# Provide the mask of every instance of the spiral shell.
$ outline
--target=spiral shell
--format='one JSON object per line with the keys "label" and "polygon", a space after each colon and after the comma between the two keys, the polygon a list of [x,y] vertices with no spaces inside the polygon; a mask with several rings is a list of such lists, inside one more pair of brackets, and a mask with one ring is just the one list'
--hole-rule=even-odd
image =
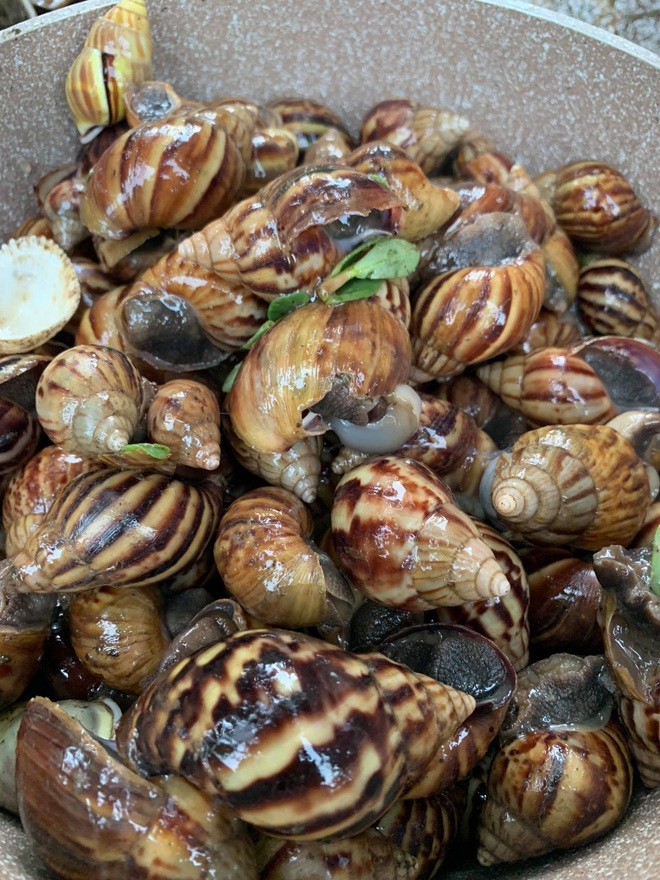
{"label": "spiral shell", "polygon": [[111,125],[123,119],[125,114],[124,94],[129,84],[151,78],[152,44],[145,0],[121,0],[92,24],[83,49],[74,62],[68,74],[65,87],[67,102],[77,128],[83,140],[92,140],[100,127]]}
{"label": "spiral shell", "polygon": [[70,253],[74,247],[89,237],[89,232],[82,223],[80,217],[80,201],[84,188],[84,178],[80,171],[80,166],[77,164],[72,166],[66,166],[48,174],[38,182],[35,189],[43,215],[48,221],[52,233],[52,237],[65,252]]}
{"label": "spiral shell", "polygon": [[[417,369],[426,378],[447,378],[462,372],[467,365],[490,359],[520,342],[540,312],[545,292],[545,265],[541,251],[530,241],[520,219],[499,214],[489,214],[477,219],[457,233],[466,247],[465,258],[459,257],[459,267],[442,273],[421,290],[415,300],[411,321],[411,335],[413,339],[413,358]],[[482,265],[471,264],[473,249],[481,238],[495,234],[502,242],[502,250]],[[469,308],[460,307],[465,302],[471,303]]]}
{"label": "spiral shell", "polygon": [[308,147],[305,153],[305,163],[316,165],[335,162],[342,163],[354,148],[353,140],[338,128],[328,128],[315,142]]}
{"label": "spiral shell", "polygon": [[188,485],[160,474],[104,469],[76,477],[61,490],[52,506],[24,547],[13,559],[2,564],[0,582],[7,593],[35,592],[40,593],[76,592],[103,586],[134,586],[163,581],[183,570],[204,551],[217,526],[220,506],[217,490],[208,484]]}
{"label": "spiral shell", "polygon": [[347,414],[336,412],[339,417],[350,418],[351,410],[362,405],[370,409],[379,397],[391,394],[408,376],[410,344],[406,329],[399,320],[379,306],[365,301],[357,301],[331,307],[315,302],[296,310],[279,321],[251,347],[226,400],[234,431],[243,442],[259,452],[284,453],[310,433],[320,433],[328,428],[323,422],[313,431],[307,430],[304,418],[308,411],[313,411],[337,385],[346,398]]}
{"label": "spiral shell", "polygon": [[643,463],[629,443],[609,426],[571,425],[560,427],[547,427],[528,432],[520,438],[509,453],[504,453],[495,461],[492,473],[483,481],[484,506],[518,535],[535,544],[550,545],[568,544],[585,549],[598,549],[610,543],[627,544],[638,531],[650,502],[648,477]]}
{"label": "spiral shell", "polygon": [[454,173],[460,178],[465,178],[484,184],[497,184],[518,192],[527,192],[538,198],[539,191],[535,183],[526,170],[509,156],[498,149],[492,141],[476,130],[472,130],[464,136],[454,155]]}
{"label": "spiral shell", "polygon": [[338,484],[332,511],[332,527],[334,547],[341,565],[353,585],[365,595],[384,605],[411,611],[426,610],[442,605],[455,605],[508,593],[509,584],[492,552],[481,538],[475,524],[455,504],[450,490],[424,466],[410,460],[384,456],[373,459],[349,472]]}
{"label": "spiral shell", "polygon": [[582,334],[573,316],[563,315],[559,316],[554,312],[542,307],[537,319],[530,327],[519,343],[508,351],[508,355],[523,354],[528,354],[533,351],[544,348],[560,348],[569,349],[582,341]]}
{"label": "spiral shell", "polygon": [[45,217],[40,214],[27,219],[17,227],[11,238],[17,239],[29,236],[38,236],[55,241],[54,234],[49,222]]}
{"label": "spiral shell", "polygon": [[310,544],[313,528],[313,520],[303,503],[285,490],[277,488],[262,488],[245,494],[231,504],[222,518],[214,548],[215,561],[226,588],[248,612],[266,624],[294,629],[322,624],[338,626],[349,619],[354,603],[352,592],[328,557]]}
{"label": "spiral shell", "polygon": [[249,197],[260,190],[266,184],[296,167],[299,151],[297,139],[294,133],[282,127],[258,127],[252,135],[251,150],[250,158],[247,166],[245,179],[240,194],[241,198]]}
{"label": "spiral shell", "polygon": [[216,396],[207,386],[189,379],[177,379],[160,386],[157,391],[147,413],[147,426],[149,438],[154,442],[169,447],[175,463],[207,470],[214,470],[220,465],[220,411]]}
{"label": "spiral shell", "polygon": [[579,316],[589,330],[602,335],[612,334],[649,340],[656,344],[660,341],[660,324],[657,312],[650,299],[649,294],[639,273],[629,262],[616,258],[609,258],[592,261],[580,271],[577,303]]}
{"label": "spiral shell", "polygon": [[[243,182],[245,167],[238,148],[219,121],[211,114],[203,116],[194,111],[139,126],[117,139],[105,152],[94,166],[86,184],[80,207],[81,220],[92,233],[110,239],[120,239],[143,229],[166,228],[196,229],[221,214],[231,205]],[[200,175],[197,169],[200,155],[204,155],[204,174]],[[127,179],[132,182],[127,190]]]}
{"label": "spiral shell", "polygon": [[277,113],[280,117],[282,126],[296,137],[300,152],[304,152],[330,129],[338,130],[350,141],[351,137],[346,125],[337,113],[327,106],[313,99],[293,96],[295,97],[286,97],[269,102],[267,107]]}
{"label": "spiral shell", "polygon": [[[376,654],[362,659],[318,640],[281,631],[256,630],[238,634],[187,659],[155,680],[123,718],[116,741],[121,755],[143,775],[176,771],[205,791],[216,794],[243,819],[272,834],[300,840],[352,836],[365,828],[391,807],[410,779],[423,770],[437,746],[471,713],[475,700]],[[185,717],[196,719],[191,727],[183,722]],[[207,747],[222,742],[222,747]]]}
{"label": "spiral shell", "polygon": [[48,637],[54,601],[51,597],[13,596],[6,599],[0,614],[0,708],[10,704],[21,696],[38,669]]}
{"label": "spiral shell", "polygon": [[20,467],[30,459],[36,449],[41,434],[38,420],[18,404],[0,397],[0,474],[6,474]]}
{"label": "spiral shell", "polygon": [[135,128],[142,124],[155,121],[163,118],[179,110],[185,105],[186,109],[190,107],[198,108],[202,105],[192,102],[184,101],[176,92],[172,85],[166,82],[149,80],[131,83],[124,94],[126,119],[130,128]]}
{"label": "spiral shell", "polygon": [[394,144],[404,149],[427,175],[437,169],[449,153],[459,144],[469,127],[468,120],[451,111],[421,105],[406,99],[390,99],[379,103],[370,109],[362,120],[360,135],[361,142],[381,140]]}
{"label": "spiral shell", "polygon": [[53,359],[40,378],[36,394],[37,415],[44,430],[53,443],[68,451],[93,457],[102,452],[119,453],[132,439],[140,422],[149,399],[150,389],[127,357],[117,350],[105,346],[83,345],[68,349]]}
{"label": "spiral shell", "polygon": [[574,243],[586,250],[611,255],[644,251],[650,244],[658,221],[641,203],[630,183],[620,171],[604,162],[589,160],[567,164],[552,174],[547,174],[542,182],[547,185],[548,196],[558,222]]}
{"label": "spiral shell", "polygon": [[73,649],[84,666],[108,686],[129,693],[139,693],[143,682],[156,671],[169,640],[164,627],[162,597],[157,588],[150,586],[137,587],[103,587],[81,593],[72,597],[69,609],[70,636]]}

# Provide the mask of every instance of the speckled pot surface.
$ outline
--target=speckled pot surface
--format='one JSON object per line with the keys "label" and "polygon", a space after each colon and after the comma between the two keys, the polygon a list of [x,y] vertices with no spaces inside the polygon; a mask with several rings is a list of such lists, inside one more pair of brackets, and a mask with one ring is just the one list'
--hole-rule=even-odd
{"label": "speckled pot surface", "polygon": [[[534,173],[574,159],[598,157],[619,167],[630,179],[645,204],[660,212],[660,57],[589,26],[521,3],[474,0],[423,2],[380,0],[318,2],[314,0],[148,0],[155,46],[155,76],[170,80],[180,93],[201,99],[220,94],[239,95],[261,101],[301,92],[327,102],[355,127],[366,108],[385,97],[406,96],[459,110]],[[76,140],[64,99],[64,78],[94,17],[111,3],[89,1],[0,34],[0,105],[3,121],[0,137],[3,165],[0,177],[0,240],[5,240],[19,223],[36,210],[32,186],[43,172],[74,157]],[[590,880],[657,880],[660,851],[656,830],[660,822],[660,793],[636,795],[633,810],[617,831],[587,849],[499,870],[466,872],[460,878],[479,877]],[[0,880],[46,877],[31,860],[27,845],[14,820],[0,816]],[[650,280],[656,301],[660,304],[660,234],[652,248],[635,261]]]}

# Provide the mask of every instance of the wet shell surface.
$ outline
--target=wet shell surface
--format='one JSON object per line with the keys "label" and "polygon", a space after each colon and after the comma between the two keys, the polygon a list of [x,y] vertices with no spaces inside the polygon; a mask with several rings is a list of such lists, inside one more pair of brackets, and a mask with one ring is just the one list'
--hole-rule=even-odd
{"label": "wet shell surface", "polygon": [[62,249],[52,241],[40,236],[27,236],[19,239],[13,239],[0,247],[0,344],[0,354],[5,355],[30,351],[55,336],[74,314],[80,301],[81,288],[72,263]]}

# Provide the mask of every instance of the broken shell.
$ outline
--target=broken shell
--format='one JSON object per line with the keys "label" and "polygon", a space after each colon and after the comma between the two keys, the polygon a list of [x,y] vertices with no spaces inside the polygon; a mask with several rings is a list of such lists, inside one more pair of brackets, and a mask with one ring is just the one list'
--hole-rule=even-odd
{"label": "broken shell", "polygon": [[38,236],[25,236],[0,246],[0,275],[3,279],[0,296],[0,354],[10,354],[30,351],[55,336],[65,325],[74,314],[80,301],[81,288],[71,261],[60,247],[52,241]]}

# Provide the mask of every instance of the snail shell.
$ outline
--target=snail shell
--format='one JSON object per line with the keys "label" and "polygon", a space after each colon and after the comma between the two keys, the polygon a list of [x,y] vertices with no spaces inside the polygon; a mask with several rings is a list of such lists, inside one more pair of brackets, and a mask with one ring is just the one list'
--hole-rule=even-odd
{"label": "snail shell", "polygon": [[519,536],[537,545],[569,544],[585,549],[598,549],[610,543],[627,544],[638,531],[650,502],[648,477],[643,463],[629,443],[609,426],[572,425],[537,429],[524,434],[508,453],[502,453],[482,482],[483,505]]}
{"label": "snail shell", "polygon": [[152,390],[127,357],[119,351],[105,346],[91,345],[79,345],[64,351],[50,362],[40,378],[36,394],[37,415],[44,430],[53,443],[68,451],[92,457],[104,452],[118,453],[130,442],[140,424]]}
{"label": "snail shell", "polygon": [[90,30],[83,49],[74,62],[68,74],[65,88],[68,105],[82,139],[90,140],[97,134],[99,127],[111,125],[123,119],[125,114],[124,94],[129,84],[151,78],[152,44],[145,0],[121,0],[96,20]]}
{"label": "snail shell", "polygon": [[471,519],[456,506],[451,491],[426,467],[411,460],[384,456],[367,461],[344,476],[337,487],[332,512],[333,544],[342,569],[360,592],[384,605],[410,611],[425,611],[441,605],[455,605],[508,593],[509,584],[494,556]]}
{"label": "snail shell", "polygon": [[534,181],[523,167],[513,161],[511,157],[499,150],[492,141],[476,130],[472,130],[464,136],[454,155],[454,171],[456,176],[462,179],[466,178],[484,184],[497,184],[518,192],[527,192],[538,198],[540,193]]}
{"label": "snail shell", "polygon": [[[140,126],[125,133],[110,146],[92,168],[80,206],[81,220],[92,233],[110,239],[120,239],[143,229],[163,228],[196,229],[223,213],[232,204],[243,182],[245,167],[236,144],[213,113],[205,116],[193,111]],[[200,175],[196,170],[200,155],[204,155],[204,174]]]}
{"label": "snail shell", "polygon": [[208,484],[189,485],[161,474],[103,469],[76,477],[62,489],[48,512],[22,550],[10,561],[2,563],[1,583],[8,593],[36,592],[41,593],[76,592],[103,586],[133,586],[163,581],[183,570],[202,553],[215,531],[219,515],[220,504],[216,488]]}
{"label": "snail shell", "polygon": [[15,470],[23,465],[30,459],[37,447],[41,432],[38,420],[20,405],[0,397],[0,474],[5,474]]}
{"label": "snail shell", "polygon": [[[435,748],[473,711],[474,699],[375,654],[362,659],[316,639],[282,631],[255,630],[237,634],[188,658],[155,679],[122,720],[116,741],[121,755],[143,775],[177,772],[206,792],[215,794],[240,817],[268,833],[300,840],[350,836],[360,832],[382,815],[430,760]],[[195,717],[194,726],[187,728],[184,718]],[[320,757],[310,763],[310,750]]]}
{"label": "snail shell", "polygon": [[8,599],[0,614],[0,708],[10,704],[21,696],[38,669],[47,641],[54,602],[50,597],[37,597],[15,596]]}
{"label": "snail shell", "polygon": [[27,219],[17,227],[11,238],[17,239],[29,236],[36,236],[45,238],[51,240],[55,240],[53,231],[47,218],[40,214]]}
{"label": "snail shell", "polygon": [[277,113],[284,128],[294,134],[297,139],[299,149],[302,153],[319,140],[329,129],[339,130],[347,140],[352,141],[351,136],[344,122],[338,114],[327,106],[313,99],[297,97],[285,97],[268,103],[267,108]]}
{"label": "snail shell", "polygon": [[368,111],[361,123],[360,139],[363,144],[369,141],[385,141],[403,148],[414,162],[418,164],[424,173],[429,174],[438,168],[449,153],[459,144],[469,127],[468,120],[449,110],[424,106],[406,99],[390,99],[377,104]]}
{"label": "snail shell", "polygon": [[[304,416],[318,409],[321,402],[330,392],[341,395],[342,410],[335,409],[335,417],[364,424],[368,419],[355,411],[370,409],[379,398],[393,393],[399,384],[405,382],[409,369],[410,342],[407,331],[400,321],[380,306],[364,301],[357,301],[330,307],[320,303],[312,303],[294,311],[280,320],[250,348],[226,400],[234,432],[247,445],[258,452],[283,453],[312,433],[321,433],[329,427],[320,417],[311,422]],[[414,430],[413,426],[402,439],[406,439]]]}
{"label": "snail shell", "polygon": [[343,163],[354,148],[353,140],[338,128],[328,128],[315,142],[308,147],[305,153],[305,163],[315,165],[330,163]]}
{"label": "snail shell", "polygon": [[158,667],[169,640],[164,628],[162,596],[155,586],[137,587],[103,587],[73,596],[69,608],[69,619],[71,643],[76,655],[86,668],[110,687],[129,693],[139,693],[143,683]]}
{"label": "snail shell", "polygon": [[310,544],[314,521],[302,502],[284,489],[269,487],[248,492],[230,505],[221,520],[214,549],[216,563],[226,588],[249,613],[269,625],[293,629],[322,624],[338,626],[349,619],[354,603],[352,592],[328,557]]}
{"label": "snail shell", "polygon": [[582,338],[579,327],[572,316],[564,315],[559,316],[554,312],[542,307],[537,319],[529,328],[527,332],[517,345],[508,350],[508,355],[523,354],[528,354],[533,351],[544,348],[569,348],[581,342]]}
{"label": "snail shell", "polygon": [[245,180],[239,197],[244,198],[252,195],[257,192],[265,185],[279,176],[292,170],[296,166],[299,154],[298,142],[294,133],[283,127],[257,127],[252,136],[250,157],[247,166]]}
{"label": "snail shell", "polygon": [[170,450],[177,464],[214,471],[220,465],[220,411],[216,396],[207,386],[189,379],[175,379],[159,387],[149,407],[147,418],[148,435],[152,442],[166,445]]}
{"label": "snail shell", "polygon": [[126,120],[130,128],[135,128],[142,124],[155,121],[163,118],[179,110],[185,105],[185,108],[198,108],[203,105],[194,102],[184,101],[176,92],[172,85],[166,82],[149,80],[131,83],[126,90],[124,96]]}
{"label": "snail shell", "polygon": [[639,272],[629,263],[616,257],[592,261],[580,271],[577,304],[580,318],[590,331],[603,335],[615,335],[649,340],[656,344],[660,341],[660,323],[657,313]]}
{"label": "snail shell", "polygon": [[84,178],[80,170],[80,166],[76,164],[49,172],[36,184],[35,191],[43,214],[48,221],[52,232],[52,237],[65,252],[70,253],[76,246],[89,237],[89,232],[82,223],[80,217],[80,201],[84,188]]}

